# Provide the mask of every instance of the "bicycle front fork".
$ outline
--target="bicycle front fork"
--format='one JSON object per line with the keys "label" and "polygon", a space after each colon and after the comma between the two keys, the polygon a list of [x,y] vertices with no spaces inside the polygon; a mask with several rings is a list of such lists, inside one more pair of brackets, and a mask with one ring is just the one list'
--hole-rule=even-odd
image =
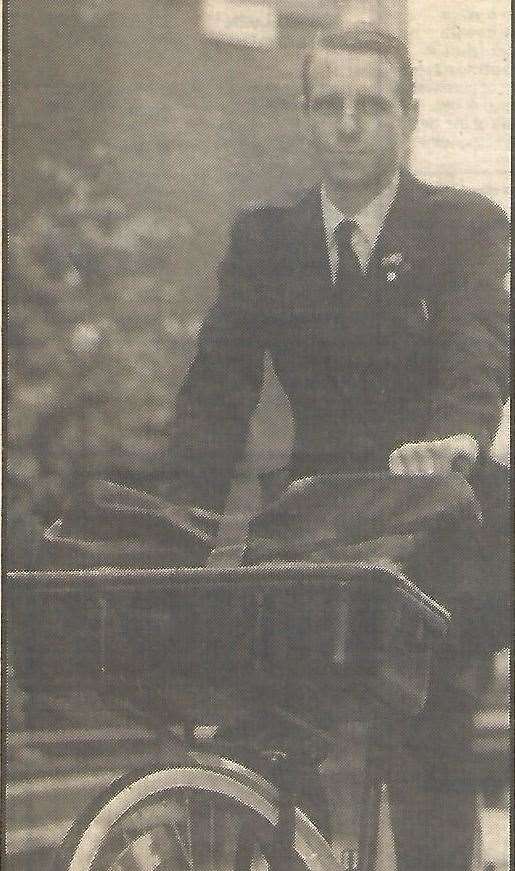
{"label": "bicycle front fork", "polygon": [[277,787],[279,795],[279,815],[273,841],[270,845],[270,871],[299,871],[294,848],[295,838],[295,817],[297,800],[296,779],[297,765],[292,764],[291,754],[284,750],[276,749],[267,754],[272,771],[274,785]]}

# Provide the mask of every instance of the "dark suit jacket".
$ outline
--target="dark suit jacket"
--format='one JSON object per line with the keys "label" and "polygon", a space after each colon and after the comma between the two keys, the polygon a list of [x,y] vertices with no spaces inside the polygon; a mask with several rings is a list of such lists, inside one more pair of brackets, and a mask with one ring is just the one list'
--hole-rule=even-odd
{"label": "dark suit jacket", "polygon": [[[240,214],[233,227],[228,252],[220,268],[220,292],[201,330],[197,354],[178,396],[171,452],[172,498],[219,508],[224,502],[235,466],[242,454],[250,418],[260,396],[266,351],[291,404],[296,426],[291,477],[324,472],[386,469],[389,452],[406,441],[470,432],[484,448],[489,445],[498,425],[508,377],[508,299],[502,282],[507,268],[508,221],[502,210],[480,194],[424,184],[405,172],[368,267],[366,287],[358,299],[336,293],[331,281],[322,222],[319,190],[310,191],[294,204],[263,206]],[[394,282],[386,278],[392,267],[385,260],[395,254],[403,255]]]}

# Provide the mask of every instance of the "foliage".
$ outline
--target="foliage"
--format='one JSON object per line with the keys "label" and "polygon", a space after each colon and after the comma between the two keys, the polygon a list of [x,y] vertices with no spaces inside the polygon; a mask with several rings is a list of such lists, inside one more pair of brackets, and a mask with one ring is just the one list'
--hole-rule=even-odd
{"label": "foliage", "polygon": [[54,205],[42,205],[10,239],[9,252],[8,334],[9,338],[8,401],[9,470],[16,484],[26,493],[27,487],[37,505],[50,512],[61,500],[67,476],[84,455],[96,472],[107,473],[115,469],[148,474],[162,466],[173,409],[173,390],[187,367],[199,325],[197,320],[178,321],[174,316],[174,291],[169,274],[176,229],[172,220],[148,210],[133,213],[117,198],[98,191],[94,159],[84,172],[46,160],[39,169],[55,184]]}

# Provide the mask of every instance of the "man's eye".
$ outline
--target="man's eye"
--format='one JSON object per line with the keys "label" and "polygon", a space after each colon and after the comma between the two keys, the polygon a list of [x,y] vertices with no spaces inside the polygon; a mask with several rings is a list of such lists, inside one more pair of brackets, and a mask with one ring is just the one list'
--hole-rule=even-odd
{"label": "man's eye", "polygon": [[336,114],[342,110],[342,104],[340,100],[330,97],[318,97],[313,100],[313,106],[316,111],[326,114]]}
{"label": "man's eye", "polygon": [[[368,96],[358,98],[355,105],[356,111],[365,115],[378,115],[383,114],[389,111],[390,105],[389,101],[380,97]],[[312,104],[315,111],[321,114],[329,116],[336,116],[343,112],[345,107],[344,101],[334,96],[320,96],[313,99]]]}
{"label": "man's eye", "polygon": [[381,114],[387,112],[390,107],[389,101],[376,97],[363,97],[358,102],[358,109],[364,113],[371,114]]}

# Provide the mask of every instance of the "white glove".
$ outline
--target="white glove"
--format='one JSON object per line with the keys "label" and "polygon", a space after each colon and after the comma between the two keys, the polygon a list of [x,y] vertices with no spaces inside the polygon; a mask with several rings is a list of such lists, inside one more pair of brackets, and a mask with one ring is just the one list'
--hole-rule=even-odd
{"label": "white glove", "polygon": [[467,434],[460,434],[437,440],[404,444],[393,451],[389,458],[389,468],[392,473],[398,475],[416,475],[449,474],[453,469],[453,463],[459,457],[465,457],[474,465],[478,454],[478,445],[475,439]]}

